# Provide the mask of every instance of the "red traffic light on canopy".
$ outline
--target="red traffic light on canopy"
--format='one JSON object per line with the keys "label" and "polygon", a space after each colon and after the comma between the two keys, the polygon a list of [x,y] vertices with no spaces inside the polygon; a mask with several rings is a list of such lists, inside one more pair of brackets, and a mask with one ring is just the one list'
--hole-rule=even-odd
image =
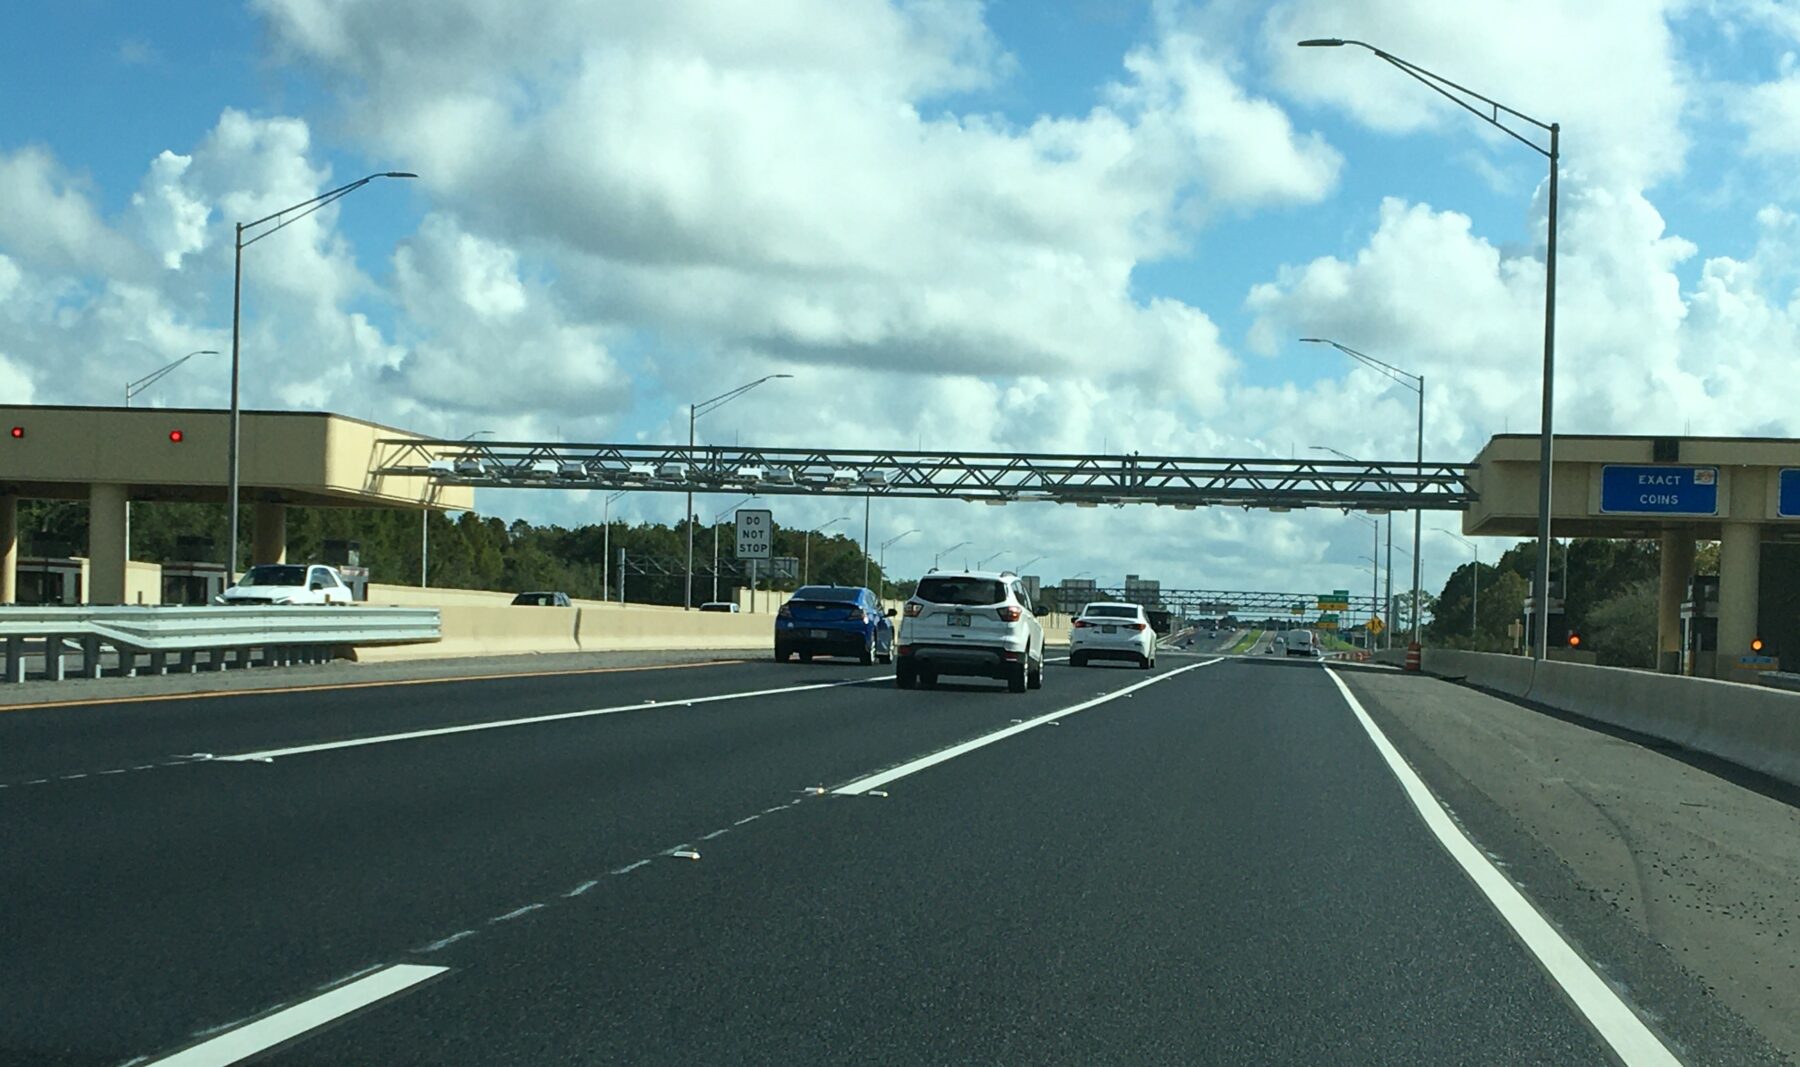
{"label": "red traffic light on canopy", "polygon": [[1571,648],[1578,648],[1582,642],[1582,636],[1578,633],[1570,633],[1568,640],[1568,646]]}
{"label": "red traffic light on canopy", "polygon": [[10,432],[10,436],[14,439],[22,439],[25,435],[25,428],[21,426],[12,426]]}
{"label": "red traffic light on canopy", "polygon": [[1750,644],[1751,650],[1755,653],[1761,653],[1764,649],[1765,643],[1761,637],[1754,637]]}
{"label": "red traffic light on canopy", "polygon": [[169,431],[168,438],[171,443],[182,443],[185,437],[183,430],[177,428]]}

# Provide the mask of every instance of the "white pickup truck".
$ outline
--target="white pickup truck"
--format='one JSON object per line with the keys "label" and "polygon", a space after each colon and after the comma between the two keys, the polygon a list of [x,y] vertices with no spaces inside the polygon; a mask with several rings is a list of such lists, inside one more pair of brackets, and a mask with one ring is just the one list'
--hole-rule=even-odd
{"label": "white pickup truck", "polygon": [[215,601],[223,605],[326,605],[349,604],[353,601],[352,591],[333,567],[317,564],[264,564],[251,567],[236,583],[229,587]]}

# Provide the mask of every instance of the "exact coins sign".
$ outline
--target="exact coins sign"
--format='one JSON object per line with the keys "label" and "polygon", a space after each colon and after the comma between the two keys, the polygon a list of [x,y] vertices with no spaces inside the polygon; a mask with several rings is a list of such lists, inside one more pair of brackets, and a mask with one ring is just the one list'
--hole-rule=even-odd
{"label": "exact coins sign", "polygon": [[773,534],[772,511],[765,509],[745,509],[736,512],[737,558],[741,560],[770,560],[772,552]]}
{"label": "exact coins sign", "polygon": [[1705,516],[1718,514],[1718,467],[1707,467],[1606,465],[1602,469],[1600,511],[1605,514],[1659,514]]}
{"label": "exact coins sign", "polygon": [[1786,518],[1800,518],[1800,469],[1784,469],[1779,472],[1778,516]]}

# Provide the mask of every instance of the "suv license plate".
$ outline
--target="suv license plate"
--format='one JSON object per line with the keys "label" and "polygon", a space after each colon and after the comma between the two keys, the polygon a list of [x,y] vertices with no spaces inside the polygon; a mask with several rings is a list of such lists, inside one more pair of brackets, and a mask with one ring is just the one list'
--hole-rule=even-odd
{"label": "suv license plate", "polygon": [[809,630],[809,636],[814,639],[823,639],[829,637],[829,631],[818,629]]}
{"label": "suv license plate", "polygon": [[948,616],[947,625],[955,627],[969,627],[971,624],[971,616],[966,613],[953,613]]}

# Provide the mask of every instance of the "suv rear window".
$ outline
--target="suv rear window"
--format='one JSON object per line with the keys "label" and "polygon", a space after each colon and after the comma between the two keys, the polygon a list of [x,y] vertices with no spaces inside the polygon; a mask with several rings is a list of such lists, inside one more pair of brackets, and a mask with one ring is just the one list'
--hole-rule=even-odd
{"label": "suv rear window", "polygon": [[980,606],[1002,603],[1006,600],[1005,588],[1000,580],[963,577],[927,577],[920,580],[915,595],[926,602],[943,605]]}
{"label": "suv rear window", "polygon": [[1134,607],[1111,605],[1091,605],[1084,610],[1083,615],[1088,617],[1127,618],[1135,620],[1138,616],[1138,609]]}

